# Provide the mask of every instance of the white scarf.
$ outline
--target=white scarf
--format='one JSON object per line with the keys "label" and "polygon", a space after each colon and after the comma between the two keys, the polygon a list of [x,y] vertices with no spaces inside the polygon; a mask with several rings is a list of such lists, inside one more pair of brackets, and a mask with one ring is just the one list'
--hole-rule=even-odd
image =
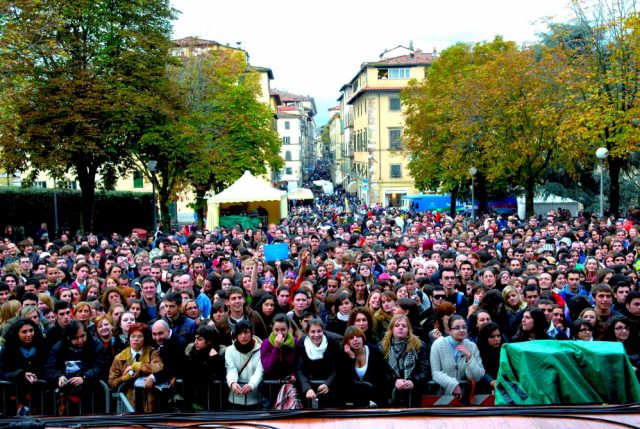
{"label": "white scarf", "polygon": [[322,359],[328,345],[327,337],[323,334],[321,345],[317,346],[313,343],[309,337],[306,337],[304,341],[304,345],[306,353],[310,360],[318,360]]}

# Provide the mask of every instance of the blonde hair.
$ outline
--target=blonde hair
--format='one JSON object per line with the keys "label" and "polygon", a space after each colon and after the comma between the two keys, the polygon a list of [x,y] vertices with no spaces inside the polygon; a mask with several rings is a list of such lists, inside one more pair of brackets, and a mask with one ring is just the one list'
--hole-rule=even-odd
{"label": "blonde hair", "polygon": [[406,320],[409,332],[407,348],[407,352],[415,351],[419,353],[422,343],[422,341],[415,335],[414,335],[411,323],[407,315],[396,315],[392,317],[387,330],[381,342],[383,354],[385,359],[388,359],[393,337],[393,329],[399,320]]}
{"label": "blonde hair", "polygon": [[21,305],[20,301],[16,300],[9,300],[3,304],[0,308],[0,325],[4,325],[11,319],[17,316],[20,309],[21,309]]}

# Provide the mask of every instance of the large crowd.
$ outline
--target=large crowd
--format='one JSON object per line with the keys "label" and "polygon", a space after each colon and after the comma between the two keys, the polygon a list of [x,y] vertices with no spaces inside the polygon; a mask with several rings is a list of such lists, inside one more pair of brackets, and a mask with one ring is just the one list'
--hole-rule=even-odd
{"label": "large crowd", "polygon": [[[29,386],[44,381],[73,399],[99,380],[126,393],[138,411],[153,412],[161,396],[175,388],[175,380],[182,380],[185,407],[190,410],[206,408],[203,399],[214,381],[228,388],[227,404],[243,408],[356,405],[361,406],[418,405],[428,383],[464,402],[469,397],[468,382],[489,392],[496,384],[501,348],[505,343],[543,340],[621,342],[635,369],[640,364],[638,263],[637,251],[640,247],[640,210],[631,210],[626,218],[572,216],[563,209],[520,221],[517,216],[483,215],[479,220],[433,212],[415,213],[377,206],[366,207],[340,189],[332,196],[319,196],[312,204],[293,207],[287,219],[255,229],[217,228],[209,231],[187,226],[169,234],[158,232],[146,240],[134,233],[103,236],[49,232],[44,224],[33,238],[19,239],[11,226],[6,228],[0,250],[0,331],[3,342],[0,357],[0,379],[16,384],[17,413],[23,415],[36,412],[29,401]],[[273,261],[265,259],[265,245],[287,244],[290,257]],[[263,393],[269,379],[281,383],[277,400]],[[135,400],[136,392],[143,392],[142,400]]]}

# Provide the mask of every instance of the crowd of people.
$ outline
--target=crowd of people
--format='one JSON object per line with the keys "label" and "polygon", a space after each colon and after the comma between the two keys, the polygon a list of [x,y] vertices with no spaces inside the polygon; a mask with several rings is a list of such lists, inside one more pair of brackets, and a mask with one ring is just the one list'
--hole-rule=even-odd
{"label": "crowd of people", "polygon": [[[635,369],[640,364],[638,328],[640,313],[636,249],[640,249],[640,210],[632,211],[625,219],[571,216],[561,211],[520,221],[516,216],[449,217],[446,213],[404,212],[394,208],[364,207],[340,190],[335,195],[318,198],[313,205],[295,207],[283,221],[252,230],[217,228],[210,231],[185,228],[147,243],[135,234],[39,236],[18,241],[8,227],[0,251],[0,331],[3,342],[0,357],[0,379],[17,384],[18,414],[30,414],[29,386],[43,380],[73,398],[99,380],[124,391],[138,411],[153,412],[163,392],[170,391],[176,379],[183,380],[186,406],[191,410],[206,408],[203,399],[214,380],[228,386],[228,404],[242,408],[419,405],[428,382],[435,382],[441,393],[468,401],[468,381],[489,392],[496,384],[501,347],[508,342],[547,340],[621,342]],[[266,261],[264,247],[280,243],[288,244],[289,259]],[[263,392],[268,379],[282,383],[278,403]]]}

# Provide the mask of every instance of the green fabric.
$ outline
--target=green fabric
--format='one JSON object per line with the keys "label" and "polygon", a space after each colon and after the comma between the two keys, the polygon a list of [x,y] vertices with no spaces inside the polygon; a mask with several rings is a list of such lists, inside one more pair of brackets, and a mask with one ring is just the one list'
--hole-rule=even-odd
{"label": "green fabric", "polygon": [[628,403],[640,401],[640,385],[630,362],[621,343],[598,341],[591,342],[575,341],[540,340],[506,345],[501,350],[500,365],[495,393],[495,405],[540,405],[545,404]]}
{"label": "green fabric", "polygon": [[[283,346],[292,349],[295,347],[295,342],[293,336],[289,333],[286,338],[282,345]],[[275,346],[275,341],[276,333],[272,332],[269,337],[269,341],[272,346]]]}
{"label": "green fabric", "polygon": [[220,226],[226,228],[232,228],[240,225],[242,229],[256,229],[261,221],[259,218],[254,218],[245,216],[233,215],[226,216],[221,216],[219,220]]}

